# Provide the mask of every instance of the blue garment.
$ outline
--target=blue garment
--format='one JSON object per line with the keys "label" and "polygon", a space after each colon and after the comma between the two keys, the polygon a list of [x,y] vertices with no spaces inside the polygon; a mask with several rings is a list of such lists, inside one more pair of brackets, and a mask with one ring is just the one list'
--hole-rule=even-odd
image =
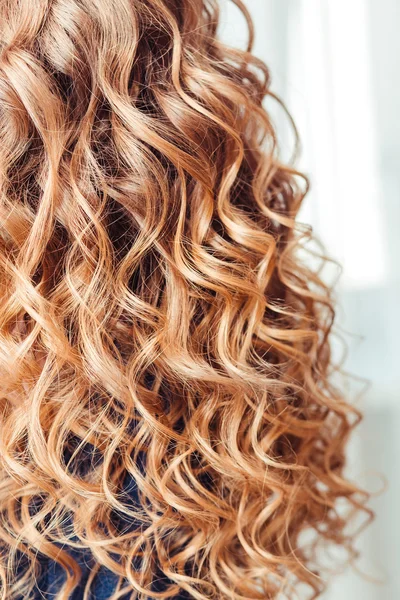
{"label": "blue garment", "polygon": [[[41,565],[41,573],[37,580],[36,586],[32,600],[49,600],[53,598],[62,585],[66,578],[66,573],[62,566],[44,555],[37,555]],[[91,583],[89,600],[109,600],[118,584],[118,576],[102,565]],[[69,547],[67,551],[81,567],[82,576],[79,585],[71,595],[70,600],[83,600],[85,587],[90,575],[93,564],[93,558],[89,549],[80,549]],[[128,472],[122,484],[122,493],[121,497],[124,505],[131,508],[139,506],[139,499],[136,482]],[[172,582],[158,569],[154,575],[154,581],[152,585],[152,591],[163,592]],[[115,521],[121,531],[133,530],[140,525],[134,522],[128,522],[126,516],[118,515]],[[87,460],[83,459],[81,454],[78,466],[81,476],[89,468]],[[174,597],[174,600],[191,600],[186,591],[182,591],[179,595]],[[141,471],[144,472],[145,466],[145,456],[140,453],[138,465]],[[93,446],[92,450],[87,452],[86,456],[90,456],[91,465],[93,466]],[[130,600],[132,591],[123,596],[120,600]]]}
{"label": "blue garment", "polygon": [[[53,598],[65,580],[65,574],[64,570],[59,564],[44,557],[41,561],[42,571],[42,575],[38,581],[35,591],[35,600],[49,600]],[[115,589],[118,579],[113,573],[103,567],[101,567],[92,584],[90,596],[91,600],[108,600]],[[78,556],[75,552],[69,551],[78,561],[82,570],[82,578],[79,585],[74,591],[70,600],[82,600],[86,583],[90,573],[90,564],[86,561],[84,555]],[[127,595],[125,600],[129,600],[129,595]]]}
{"label": "blue garment", "polygon": [[[65,580],[65,574],[64,569],[57,563],[46,558],[41,561],[42,565],[42,575],[38,581],[36,586],[34,600],[48,600],[53,599],[55,595]],[[118,577],[103,566],[101,566],[91,585],[90,600],[109,600],[115,590],[118,581]],[[84,591],[90,572],[90,559],[88,554],[82,553],[78,554],[75,550],[70,552],[81,566],[82,572],[82,577],[79,585],[71,595],[70,600],[82,600],[84,596]],[[162,592],[166,587],[159,578],[158,583],[153,583],[152,590]],[[182,591],[179,595],[175,597],[175,600],[189,600],[190,596],[186,592]],[[131,593],[128,593],[119,600],[129,600]]]}
{"label": "blue garment", "polygon": [[[60,589],[66,578],[66,573],[62,566],[58,563],[50,559],[46,555],[41,555],[39,559],[41,566],[41,574],[37,580],[33,600],[48,600],[53,599],[55,595]],[[109,600],[115,590],[118,583],[118,576],[103,566],[101,566],[92,581],[89,596],[90,600]],[[89,549],[80,549],[69,547],[68,552],[76,561],[80,565],[82,576],[78,586],[71,595],[70,600],[83,600],[85,587],[90,575],[93,564],[93,558]],[[167,586],[173,583],[161,571],[157,570],[154,574],[154,581],[152,585],[152,591],[163,592]],[[191,597],[185,591],[181,591],[178,595],[174,597],[174,600],[190,600]],[[130,600],[132,590],[120,598],[122,600]]]}

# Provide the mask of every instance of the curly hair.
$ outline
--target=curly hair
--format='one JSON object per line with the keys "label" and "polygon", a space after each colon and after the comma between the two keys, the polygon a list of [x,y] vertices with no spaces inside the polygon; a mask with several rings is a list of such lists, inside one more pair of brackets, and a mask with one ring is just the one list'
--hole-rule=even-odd
{"label": "curly hair", "polygon": [[[344,476],[347,438],[362,417],[332,380],[331,331],[335,316],[334,290],[303,253],[314,233],[295,219],[308,188],[308,177],[280,159],[275,129],[263,103],[271,93],[269,68],[252,54],[253,27],[242,1],[233,0],[246,16],[250,36],[247,50],[229,48],[218,39],[219,10],[216,0],[3,0],[0,5],[0,298],[1,433],[0,438],[0,577],[2,599],[33,598],[43,558],[57,562],[65,576],[55,599],[66,600],[80,584],[79,550],[89,554],[92,568],[81,596],[88,599],[100,569],[113,573],[119,582],[111,598],[172,598],[182,591],[188,598],[244,600],[294,596],[305,585],[314,598],[325,588],[321,546],[334,543],[354,553],[354,536],[347,531],[351,514],[365,511],[366,494]],[[155,580],[166,582],[160,592]]]}

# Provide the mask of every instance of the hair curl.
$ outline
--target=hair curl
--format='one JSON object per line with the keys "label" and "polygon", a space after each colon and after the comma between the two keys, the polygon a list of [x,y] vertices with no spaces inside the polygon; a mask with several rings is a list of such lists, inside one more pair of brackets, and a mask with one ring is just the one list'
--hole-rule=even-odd
{"label": "hair curl", "polygon": [[[250,41],[246,52],[225,46],[217,37],[218,5],[212,0],[5,0],[0,4],[1,30],[0,79],[0,371],[1,381],[0,492],[1,598],[32,598],[42,556],[57,563],[66,575],[56,600],[69,599],[82,577],[77,552],[89,551],[92,568],[84,590],[88,599],[98,571],[105,568],[120,579],[113,598],[167,598],[183,591],[187,597],[240,600],[291,597],[302,583],[317,597],[324,587],[318,553],[322,542],[333,542],[352,550],[353,542],[340,506],[343,501],[354,511],[363,510],[364,496],[344,475],[346,441],[360,416],[331,381],[330,334],[334,318],[332,289],[299,253],[312,231],[295,220],[308,186],[307,177],[279,159],[275,131],[262,102],[271,93],[268,67],[252,55],[252,24],[243,4],[234,0],[249,21]],[[156,572],[169,583],[160,592],[153,586]],[[301,542],[304,531],[317,534]]]}

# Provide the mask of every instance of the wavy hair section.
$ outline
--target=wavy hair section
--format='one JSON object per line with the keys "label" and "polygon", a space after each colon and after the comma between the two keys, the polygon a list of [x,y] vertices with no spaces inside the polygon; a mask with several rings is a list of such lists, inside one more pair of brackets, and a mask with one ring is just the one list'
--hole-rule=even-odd
{"label": "wavy hair section", "polygon": [[[346,530],[351,513],[365,510],[365,495],[344,476],[346,442],[360,416],[331,381],[330,333],[334,319],[333,292],[300,255],[312,231],[295,220],[309,183],[295,168],[280,161],[274,129],[262,102],[271,93],[268,67],[252,55],[252,24],[244,6],[237,0],[249,23],[250,41],[246,52],[224,46],[217,38],[218,6],[214,0],[14,0],[0,3],[0,374],[1,378],[0,445],[0,578],[2,599],[33,598],[40,573],[40,556],[56,562],[66,575],[54,600],[68,600],[83,576],[76,555],[82,550],[91,556],[91,574],[85,584],[84,599],[89,599],[99,571],[107,568],[120,581],[112,598],[171,598],[183,591],[189,598],[244,600],[294,596],[303,584],[314,598],[325,588],[319,550],[326,543],[338,544],[354,554],[352,537]],[[155,572],[168,583],[161,592],[154,587]],[[314,532],[311,542],[302,542],[303,532]]]}

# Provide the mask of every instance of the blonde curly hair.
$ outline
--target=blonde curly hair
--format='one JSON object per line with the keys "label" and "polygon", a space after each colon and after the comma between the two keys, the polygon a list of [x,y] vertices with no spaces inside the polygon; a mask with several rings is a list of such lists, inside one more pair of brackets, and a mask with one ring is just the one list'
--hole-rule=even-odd
{"label": "blonde curly hair", "polygon": [[[218,7],[216,0],[5,0],[0,3],[0,298],[0,374],[1,378],[0,445],[0,575],[2,599],[34,598],[43,557],[58,564],[65,576],[55,600],[66,600],[82,583],[79,551],[91,558],[82,598],[89,599],[97,576],[105,569],[119,580],[111,598],[170,598],[183,591],[188,598],[241,600],[292,597],[303,583],[315,598],[325,588],[318,550],[327,541],[354,550],[345,515],[363,510],[366,496],[343,475],[346,441],[360,416],[331,381],[330,334],[334,318],[332,290],[300,254],[313,232],[295,219],[309,185],[306,177],[280,160],[274,129],[262,101],[271,94],[268,67],[252,55],[252,23],[241,1],[234,2],[246,15],[251,37],[247,51],[230,48],[217,39]],[[317,534],[302,543],[302,533],[308,531]],[[161,590],[154,587],[157,577],[166,583]],[[344,500],[351,512],[339,509]]]}

